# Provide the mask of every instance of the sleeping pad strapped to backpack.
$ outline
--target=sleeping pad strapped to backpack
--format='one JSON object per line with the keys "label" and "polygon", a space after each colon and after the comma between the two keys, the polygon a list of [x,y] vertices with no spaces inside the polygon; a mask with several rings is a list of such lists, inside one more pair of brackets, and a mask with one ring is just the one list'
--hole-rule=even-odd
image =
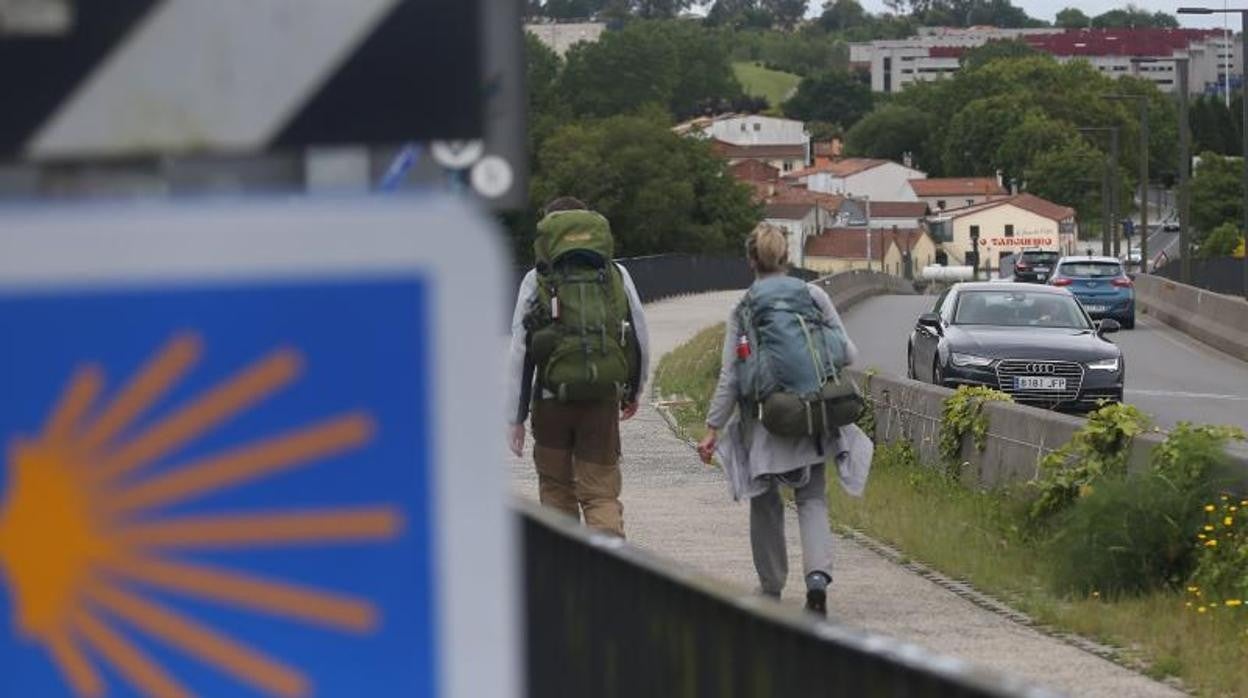
{"label": "sleeping pad strapped to backpack", "polygon": [[591,211],[577,210],[552,213],[539,222],[535,250],[538,294],[524,321],[530,337],[530,353],[536,364],[539,385],[562,401],[622,400],[626,395],[637,363],[635,341],[630,322],[630,307],[620,271],[613,262],[613,240],[607,219]]}
{"label": "sleeping pad strapped to backpack", "polygon": [[738,325],[749,350],[738,354],[739,396],[744,410],[758,418],[771,434],[790,437],[813,436],[821,444],[821,437],[839,427],[854,423],[861,414],[863,403],[853,382],[840,376],[840,369],[845,365],[847,341],[842,328],[828,322],[803,281],[787,276],[761,278],[753,284],[737,308]]}

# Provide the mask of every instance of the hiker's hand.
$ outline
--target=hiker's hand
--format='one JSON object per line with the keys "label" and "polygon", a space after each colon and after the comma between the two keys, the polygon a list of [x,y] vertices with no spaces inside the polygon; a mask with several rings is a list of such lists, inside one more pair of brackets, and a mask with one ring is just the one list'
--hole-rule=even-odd
{"label": "hiker's hand", "polygon": [[632,418],[637,413],[639,406],[638,401],[634,400],[634,401],[623,403],[621,407],[620,421],[626,421]]}
{"label": "hiker's hand", "polygon": [[718,433],[716,429],[712,428],[708,428],[707,432],[698,445],[698,453],[704,464],[711,464],[712,462],[718,437]]}
{"label": "hiker's hand", "polygon": [[507,432],[507,439],[508,445],[512,453],[518,457],[522,456],[526,437],[525,430],[525,426],[522,421],[521,423],[508,425]]}

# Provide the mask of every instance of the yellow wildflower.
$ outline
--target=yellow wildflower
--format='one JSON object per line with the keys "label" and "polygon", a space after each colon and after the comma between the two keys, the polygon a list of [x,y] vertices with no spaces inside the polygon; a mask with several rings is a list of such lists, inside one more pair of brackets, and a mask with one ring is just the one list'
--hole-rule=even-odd
{"label": "yellow wildflower", "polygon": [[1239,599],[1230,599],[1225,601],[1225,605],[1229,607],[1237,607],[1242,605],[1243,601]]}
{"label": "yellow wildflower", "polygon": [[1187,591],[1193,593],[1199,591],[1199,587],[1197,586],[1193,585],[1187,587]]}
{"label": "yellow wildflower", "polygon": [[1092,494],[1094,490],[1092,486],[1087,484],[1079,486],[1078,495],[1080,497],[1086,497]]}
{"label": "yellow wildflower", "polygon": [[1210,539],[1206,541],[1204,545],[1207,547],[1216,547],[1217,543],[1217,539]]}
{"label": "yellow wildflower", "polygon": [[1207,612],[1207,608],[1205,606],[1201,606],[1197,608],[1197,612],[1202,614]]}
{"label": "yellow wildflower", "polygon": [[1203,528],[1203,530],[1208,531],[1210,532],[1215,530],[1215,527],[1211,524],[1206,524]]}
{"label": "yellow wildflower", "polygon": [[1225,502],[1228,501],[1229,501],[1229,496],[1227,495],[1221,495],[1220,499]]}
{"label": "yellow wildflower", "polygon": [[1207,504],[1204,508],[1206,512],[1212,512],[1216,509],[1215,505],[1211,504]]}

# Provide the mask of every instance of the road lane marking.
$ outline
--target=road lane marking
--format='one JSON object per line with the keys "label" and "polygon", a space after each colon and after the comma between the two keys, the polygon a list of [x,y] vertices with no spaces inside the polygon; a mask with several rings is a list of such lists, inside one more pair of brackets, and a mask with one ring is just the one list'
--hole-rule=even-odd
{"label": "road lane marking", "polygon": [[1176,391],[1172,391],[1155,389],[1126,389],[1125,393],[1130,394],[1154,397],[1163,397],[1187,399],[1221,400],[1228,401],[1248,401],[1248,396],[1240,395],[1232,395]]}

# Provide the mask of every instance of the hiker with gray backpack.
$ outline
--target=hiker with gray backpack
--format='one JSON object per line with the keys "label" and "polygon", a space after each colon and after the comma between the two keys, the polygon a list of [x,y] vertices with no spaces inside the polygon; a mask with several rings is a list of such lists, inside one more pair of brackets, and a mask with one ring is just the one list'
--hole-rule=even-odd
{"label": "hiker with gray backpack", "polygon": [[564,196],[546,205],[534,245],[536,265],[523,279],[514,310],[508,372],[508,447],[519,457],[525,445],[525,421],[531,411],[540,503],[584,521],[590,527],[623,537],[619,422],[635,415],[648,371],[648,336],[640,299],[627,270],[613,261],[614,245],[608,221],[576,199]]}
{"label": "hiker with gray backpack", "polygon": [[697,450],[708,465],[716,455],[727,474],[734,499],[749,499],[751,548],[762,594],[779,599],[789,574],[780,486],[793,488],[799,525],[809,611],[826,616],[827,589],[832,579],[832,542],[826,498],[826,463],[835,466],[842,486],[852,495],[862,495],[873,454],[873,443],[855,424],[864,406],[858,388],[841,370],[855,360],[857,354],[826,291],[787,275],[788,241],[783,230],[763,223],[751,233],[746,244],[747,258],[757,278],[728,318],[718,382],[707,415],[707,432]]}

